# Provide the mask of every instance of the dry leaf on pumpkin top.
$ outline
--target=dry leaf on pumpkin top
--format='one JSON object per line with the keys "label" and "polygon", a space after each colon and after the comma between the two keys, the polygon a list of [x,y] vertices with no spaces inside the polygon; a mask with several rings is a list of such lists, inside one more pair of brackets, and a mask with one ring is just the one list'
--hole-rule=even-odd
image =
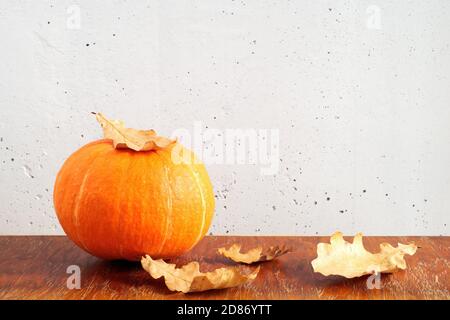
{"label": "dry leaf on pumpkin top", "polygon": [[146,151],[166,148],[175,141],[164,137],[158,136],[154,130],[138,130],[130,128],[126,128],[122,120],[110,120],[100,113],[94,113],[103,130],[104,138],[113,140],[113,144],[116,149],[120,149],[127,148],[136,151]]}
{"label": "dry leaf on pumpkin top", "polygon": [[354,238],[352,244],[344,240],[342,233],[336,232],[330,237],[330,244],[326,243],[319,243],[317,246],[317,253],[318,257],[311,262],[314,272],[318,272],[326,276],[331,275],[337,275],[352,278],[375,273],[391,273],[402,269],[406,269],[406,263],[404,259],[404,254],[412,255],[416,252],[417,246],[412,243],[408,245],[399,243],[396,248],[387,243],[380,244],[380,252],[375,254],[371,253],[365,249],[362,240],[362,234],[358,233]]}
{"label": "dry leaf on pumpkin top", "polygon": [[219,289],[235,287],[255,279],[259,271],[259,267],[247,274],[242,272],[239,268],[235,267],[229,268],[219,268],[211,272],[202,273],[199,269],[199,263],[194,261],[187,264],[178,269],[175,264],[169,264],[160,259],[155,261],[147,255],[140,260],[143,267],[154,279],[158,279],[164,277],[165,283],[169,290],[174,291],[179,291],[184,293],[204,291],[214,289]]}
{"label": "dry leaf on pumpkin top", "polygon": [[269,248],[264,249],[260,247],[254,248],[250,250],[245,253],[240,253],[241,245],[237,244],[233,244],[230,248],[219,248],[218,253],[236,262],[240,263],[251,264],[251,263],[267,261],[272,260],[291,251],[291,248],[284,246],[273,246]]}

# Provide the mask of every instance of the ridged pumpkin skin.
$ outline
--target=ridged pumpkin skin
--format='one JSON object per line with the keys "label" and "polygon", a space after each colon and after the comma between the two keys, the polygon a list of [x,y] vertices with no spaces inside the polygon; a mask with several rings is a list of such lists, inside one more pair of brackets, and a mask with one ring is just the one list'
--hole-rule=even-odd
{"label": "ridged pumpkin skin", "polygon": [[126,149],[114,149],[111,140],[99,140],[84,146],[70,156],[65,162],[57,176],[54,189],[54,206],[59,220],[68,237],[84,250],[100,258],[114,259],[138,260],[147,253],[154,258],[168,258],[177,256],[190,250],[206,233],[211,223],[214,210],[214,198],[212,186],[204,165],[196,161],[177,163],[172,161],[171,154],[174,145],[194,155],[177,143],[167,149],[138,152]]}

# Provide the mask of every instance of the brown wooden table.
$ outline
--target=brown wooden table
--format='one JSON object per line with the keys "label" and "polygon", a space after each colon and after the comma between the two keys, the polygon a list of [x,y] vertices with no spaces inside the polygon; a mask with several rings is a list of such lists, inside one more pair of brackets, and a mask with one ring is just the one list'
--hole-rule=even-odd
{"label": "brown wooden table", "polygon": [[[143,270],[138,262],[115,261],[111,262],[100,260],[84,252],[64,236],[0,236],[0,299],[450,299],[450,237],[365,237],[365,244],[368,249],[378,249],[378,244],[385,241],[395,245],[399,242],[406,243],[413,241],[421,247],[414,256],[407,256],[408,269],[391,275],[383,275],[381,279],[381,289],[367,289],[366,278],[348,279],[337,277],[327,277],[313,273],[310,262],[315,257],[316,243],[329,241],[329,237],[239,237],[209,236],[205,238],[189,253],[173,261],[179,265],[194,260],[199,261],[204,271],[209,271],[217,267],[234,264],[215,253],[218,247],[230,245],[237,242],[243,244],[244,250],[259,245],[287,244],[294,247],[295,251],[270,262],[262,263],[258,277],[252,282],[239,287],[221,290],[187,294],[175,293],[168,290],[161,279],[155,281]],[[81,289],[68,289],[66,285],[67,278],[71,275],[66,272],[69,265],[78,265],[81,271]]]}

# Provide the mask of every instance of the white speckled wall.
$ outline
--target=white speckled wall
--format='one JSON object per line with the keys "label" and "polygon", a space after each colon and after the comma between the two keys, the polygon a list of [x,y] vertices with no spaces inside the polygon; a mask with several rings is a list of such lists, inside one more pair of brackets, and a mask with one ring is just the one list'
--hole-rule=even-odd
{"label": "white speckled wall", "polygon": [[57,171],[66,157],[80,146],[102,135],[90,111],[101,111],[112,118],[121,118],[132,127],[152,127],[167,135],[182,127],[192,131],[199,122],[204,128],[227,129],[279,129],[279,170],[276,175],[262,175],[258,165],[207,164],[217,197],[216,215],[210,231],[214,234],[329,234],[338,228],[348,234],[363,230],[366,234],[399,235],[449,235],[450,207],[450,1],[237,1],[40,1],[1,0],[0,5],[0,220],[0,234],[62,234],[52,207],[52,188]]}

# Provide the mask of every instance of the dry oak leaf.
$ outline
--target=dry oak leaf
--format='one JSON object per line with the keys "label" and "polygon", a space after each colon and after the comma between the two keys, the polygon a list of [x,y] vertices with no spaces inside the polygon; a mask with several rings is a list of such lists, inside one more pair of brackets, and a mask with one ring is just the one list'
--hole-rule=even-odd
{"label": "dry oak leaf", "polygon": [[274,259],[293,250],[285,246],[273,246],[269,248],[264,249],[260,247],[254,248],[250,250],[245,253],[240,253],[241,245],[237,244],[233,244],[230,248],[219,248],[218,253],[236,262],[241,263],[249,264],[257,262],[269,261]]}
{"label": "dry oak leaf", "polygon": [[199,263],[194,261],[187,264],[178,269],[175,264],[169,264],[161,259],[157,260],[153,260],[150,256],[147,255],[141,259],[142,266],[155,280],[164,277],[165,283],[169,290],[174,291],[179,291],[184,293],[205,291],[215,289],[219,289],[235,287],[255,279],[259,271],[259,267],[248,274],[243,273],[238,267],[224,268],[219,268],[211,272],[200,272]]}
{"label": "dry oak leaf", "polygon": [[361,233],[356,234],[352,243],[345,241],[341,232],[335,232],[330,239],[330,244],[326,243],[319,243],[317,246],[317,253],[318,257],[311,262],[314,271],[322,274],[326,276],[333,275],[337,275],[349,278],[359,277],[364,275],[376,273],[391,273],[397,271],[406,269],[406,263],[404,259],[404,254],[412,255],[416,252],[417,246],[412,243],[408,245],[399,243],[396,248],[387,243],[380,243],[380,252],[374,254],[367,251],[364,247]]}
{"label": "dry oak leaf", "polygon": [[96,115],[96,118],[103,130],[104,138],[113,140],[114,148],[119,149],[127,148],[136,151],[146,151],[162,149],[176,142],[176,141],[164,137],[158,136],[154,130],[139,130],[125,127],[123,121],[119,120],[108,120],[102,113],[92,113]]}

